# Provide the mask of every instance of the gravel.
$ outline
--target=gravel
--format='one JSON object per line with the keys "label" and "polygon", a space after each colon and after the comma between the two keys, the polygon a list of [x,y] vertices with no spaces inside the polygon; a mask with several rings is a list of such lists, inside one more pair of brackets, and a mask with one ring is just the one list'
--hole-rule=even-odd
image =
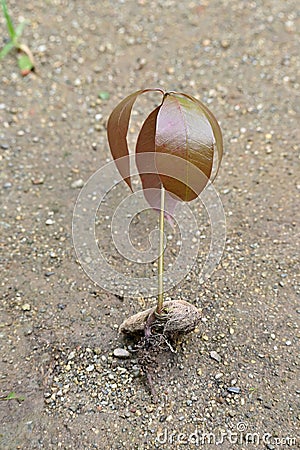
{"label": "gravel", "polygon": [[[183,2],[142,0],[69,2],[32,0],[26,3],[9,1],[9,8],[15,24],[22,17],[29,21],[24,31],[24,39],[35,56],[37,73],[23,78],[19,75],[15,54],[11,53],[1,62],[0,87],[0,115],[1,257],[1,396],[13,392],[26,398],[20,403],[14,400],[0,402],[0,447],[6,449],[134,449],[177,448],[179,436],[187,439],[198,429],[220,435],[221,431],[234,432],[242,422],[248,432],[269,433],[273,437],[266,448],[279,448],[273,439],[290,438],[289,447],[296,448],[299,443],[299,256],[297,250],[299,219],[299,31],[298,2],[291,0]],[[199,223],[199,233],[193,237],[200,243],[198,258],[188,277],[167,294],[169,298],[189,301],[202,309],[202,325],[177,347],[177,353],[158,351],[144,367],[133,352],[125,359],[114,356],[114,350],[131,348],[118,334],[118,326],[131,314],[153,306],[153,300],[125,298],[126,286],[120,286],[119,296],[108,293],[93,284],[77,262],[72,242],[72,213],[79,190],[96,170],[110,160],[105,128],[108,115],[122,97],[138,89],[150,86],[195,94],[209,106],[220,122],[224,134],[225,154],[215,186],[220,194],[226,216],[226,245],[220,264],[205,283],[200,283],[201,271],[210,246],[211,233],[209,221],[201,202],[190,205]],[[110,222],[99,214],[98,241],[116,269],[128,269],[128,284],[132,274],[155,273],[156,266],[126,264],[121,256],[109,243]],[[132,224],[134,238],[148,243],[149,232],[157,226],[156,216],[149,214],[147,224],[140,218]],[[131,148],[139,126],[149,111],[149,103],[141,99],[130,127],[128,142]],[[179,235],[167,242],[173,256],[178,250]],[[106,217],[113,217],[113,194],[104,208]],[[158,395],[156,405],[149,389],[149,374]],[[4,19],[0,16],[3,44],[7,36]],[[119,191],[125,195],[129,192],[124,184]],[[166,437],[174,442],[159,443]]]}

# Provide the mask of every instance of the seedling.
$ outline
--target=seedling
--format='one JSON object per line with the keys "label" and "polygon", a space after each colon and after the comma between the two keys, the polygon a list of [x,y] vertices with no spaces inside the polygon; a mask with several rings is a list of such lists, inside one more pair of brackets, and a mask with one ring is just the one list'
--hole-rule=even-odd
{"label": "seedling", "polygon": [[0,60],[2,60],[8,53],[14,49],[18,52],[18,64],[22,75],[25,76],[29,73],[34,70],[34,59],[32,54],[28,46],[20,42],[21,35],[26,24],[26,21],[21,22],[15,29],[11,18],[8,12],[7,4],[5,0],[1,0],[1,4],[9,35],[10,39],[3,48],[0,52]]}
{"label": "seedling", "polygon": [[110,149],[116,165],[123,179],[132,191],[127,136],[130,118],[133,106],[139,95],[148,92],[159,92],[162,96],[162,100],[159,106],[154,109],[143,123],[136,142],[136,164],[140,177],[145,198],[151,207],[159,212],[159,219],[160,236],[158,258],[158,294],[156,307],[137,314],[121,324],[120,330],[125,333],[144,332],[146,337],[150,338],[152,329],[160,330],[161,334],[173,337],[193,330],[199,322],[201,317],[198,309],[191,304],[181,300],[164,302],[163,276],[164,272],[164,220],[172,214],[178,202],[189,202],[197,198],[208,182],[213,180],[217,175],[223,153],[222,134],[216,118],[204,104],[194,97],[183,93],[173,92],[165,92],[160,89],[145,89],[136,92],[123,99],[112,112],[108,121],[107,130]]}

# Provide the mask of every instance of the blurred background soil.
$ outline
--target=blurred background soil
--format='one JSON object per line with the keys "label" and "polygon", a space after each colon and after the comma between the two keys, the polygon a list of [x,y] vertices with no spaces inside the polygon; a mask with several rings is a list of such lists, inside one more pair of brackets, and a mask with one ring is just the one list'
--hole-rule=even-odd
{"label": "blurred background soil", "polygon": [[[29,21],[23,36],[36,58],[36,73],[22,78],[12,53],[1,62],[0,73],[1,298],[1,397],[14,392],[26,399],[0,401],[0,449],[91,449],[220,448],[216,443],[226,433],[222,449],[297,448],[299,444],[299,215],[300,172],[299,167],[299,3],[295,0],[134,1],[100,1],[34,0],[27,2],[10,0],[8,6],[15,23],[24,18]],[[154,360],[153,375],[159,402],[154,404],[135,353],[118,358],[113,355],[115,348],[131,345],[117,334],[118,325],[129,315],[154,304],[149,300],[126,299],[106,292],[92,283],[77,262],[72,241],[72,214],[79,189],[98,168],[111,159],[106,137],[106,121],[111,111],[121,98],[138,89],[147,87],[158,87],[196,95],[209,106],[221,124],[224,137],[225,155],[216,185],[226,213],[227,242],[221,263],[207,282],[200,286],[197,274],[209,247],[210,232],[208,219],[203,211],[199,265],[169,296],[190,301],[204,311],[201,326],[183,342],[176,353],[160,352]],[[140,103],[130,130],[132,137],[148,111]],[[1,46],[5,43],[7,32],[4,19],[0,16]],[[213,434],[212,443],[198,441],[204,432]],[[142,238],[148,235],[142,224],[136,224]],[[247,433],[257,433],[259,441],[250,442]],[[230,441],[230,432],[238,434],[239,442]]]}

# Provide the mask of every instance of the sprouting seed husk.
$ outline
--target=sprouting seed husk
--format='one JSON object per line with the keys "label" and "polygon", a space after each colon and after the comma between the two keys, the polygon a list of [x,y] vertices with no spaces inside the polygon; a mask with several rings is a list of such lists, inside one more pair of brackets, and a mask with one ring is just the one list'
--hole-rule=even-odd
{"label": "sprouting seed husk", "polygon": [[201,319],[201,311],[193,305],[183,300],[176,300],[172,301],[168,301],[164,303],[163,313],[158,317],[155,313],[156,307],[154,307],[138,313],[125,320],[120,326],[119,331],[125,334],[139,334],[144,333],[146,328],[149,324],[149,320],[151,323],[151,329],[158,333],[168,336],[177,336],[181,334],[186,334],[194,330]]}

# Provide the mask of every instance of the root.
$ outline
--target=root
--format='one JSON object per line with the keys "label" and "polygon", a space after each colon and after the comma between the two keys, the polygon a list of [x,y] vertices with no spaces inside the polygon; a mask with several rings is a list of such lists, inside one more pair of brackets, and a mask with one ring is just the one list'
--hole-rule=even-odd
{"label": "root", "polygon": [[[152,402],[156,404],[159,399],[156,387],[159,383],[159,379],[157,379],[157,373],[161,372],[160,367],[162,363],[161,354],[168,350],[168,360],[172,354],[172,361],[175,357],[177,352],[173,349],[171,344],[165,336],[161,334],[151,334],[151,336],[142,338],[136,346],[137,358],[145,378],[145,383],[149,390],[152,398]],[[165,357],[163,357],[163,364],[165,364]],[[172,353],[169,352],[170,348]]]}
{"label": "root", "polygon": [[138,313],[124,321],[118,331],[130,336],[139,335],[141,337],[135,347],[138,360],[143,372],[152,397],[153,402],[157,404],[158,398],[155,386],[158,382],[155,375],[160,365],[160,354],[165,351],[172,359],[176,357],[176,346],[178,343],[178,338],[194,330],[201,320],[201,311],[191,304],[181,300],[165,302],[162,313],[158,315],[155,307],[149,309],[145,311]]}

